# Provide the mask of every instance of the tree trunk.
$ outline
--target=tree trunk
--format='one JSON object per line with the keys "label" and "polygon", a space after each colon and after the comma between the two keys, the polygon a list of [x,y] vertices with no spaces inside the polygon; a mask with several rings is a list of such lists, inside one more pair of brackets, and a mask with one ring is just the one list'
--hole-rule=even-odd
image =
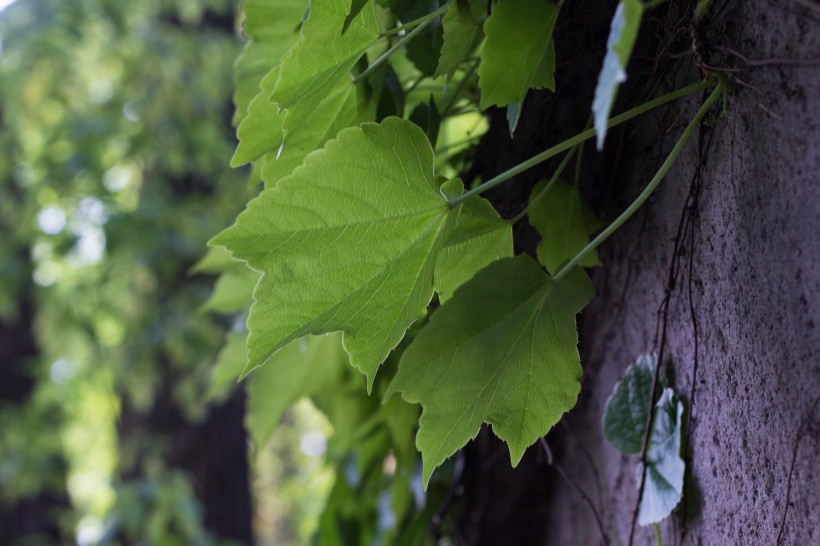
{"label": "tree trunk", "polygon": [[[27,249],[18,253],[18,263],[25,270],[20,288],[16,316],[5,319],[0,318],[0,412],[22,410],[34,393],[36,382],[32,371],[40,353],[34,336],[34,317],[33,290]],[[11,545],[41,541],[45,543],[59,543],[71,539],[63,534],[58,522],[60,511],[69,509],[69,501],[64,487],[60,488],[49,487],[55,481],[65,483],[66,463],[54,453],[48,465],[48,476],[42,476],[42,488],[35,494],[5,502],[0,499],[0,544]]]}
{"label": "tree trunk", "polygon": [[[672,386],[685,396],[691,417],[686,458],[689,469],[682,505],[661,527],[664,544],[813,544],[820,540],[818,449],[820,378],[819,344],[816,331],[820,286],[820,197],[818,143],[820,139],[820,84],[816,68],[775,61],[736,74],[751,88],[738,83],[728,106],[728,118],[704,129],[702,143],[692,140],[651,203],[602,248],[603,269],[594,275],[599,296],[585,312],[582,332],[585,373],[581,399],[567,421],[577,439],[566,438],[560,463],[597,500],[598,487],[583,450],[591,452],[602,483],[600,508],[611,544],[628,544],[637,494],[634,472],[637,456],[623,457],[602,439],[601,419],[605,402],[626,366],[641,354],[658,349],[665,316],[657,314],[668,293],[665,352]],[[753,59],[816,59],[820,48],[815,22],[772,3],[750,2],[729,6],[711,23],[711,40]],[[680,125],[695,112],[696,101],[690,100],[660,148],[661,131],[640,131],[625,147],[619,175],[627,184],[607,208],[607,218],[618,214],[649,177],[680,131]],[[564,481],[555,483],[547,526],[548,544],[593,544],[602,542],[591,511],[577,492]],[[634,544],[655,544],[651,528],[637,528]],[[730,55],[713,56],[710,62],[719,66],[745,66]],[[643,126],[665,128],[663,111],[639,122]],[[693,182],[692,209],[684,212]],[[668,283],[674,260],[676,281]],[[683,213],[682,233],[677,235]]]}
{"label": "tree trunk", "polygon": [[[600,249],[603,267],[593,272],[598,295],[580,318],[581,356],[585,372],[578,404],[547,438],[559,464],[550,468],[542,446],[529,449],[513,486],[484,497],[479,492],[496,482],[486,477],[510,465],[506,452],[494,459],[482,436],[467,449],[475,466],[466,470],[465,516],[461,526],[465,544],[492,544],[525,522],[521,513],[507,520],[471,518],[477,509],[487,514],[509,505],[536,510],[541,529],[536,538],[510,538],[505,544],[604,544],[590,501],[600,516],[609,545],[628,545],[638,488],[634,475],[638,456],[623,456],[604,440],[601,423],[605,403],[621,373],[640,355],[658,349],[665,317],[669,383],[683,396],[691,415],[686,453],[688,472],[682,505],[660,527],[664,544],[815,544],[820,540],[819,475],[816,471],[820,449],[820,339],[815,331],[820,293],[820,153],[820,80],[816,66],[790,61],[820,59],[817,11],[812,5],[758,2],[716,3],[704,29],[713,54],[700,60],[690,53],[670,60],[669,53],[690,52],[691,37],[670,37],[676,21],[691,18],[692,6],[649,11],[616,111],[699,79],[700,64],[738,68],[726,118],[707,126],[689,144],[652,199]],[[648,182],[700,104],[697,94],[611,132],[605,154],[598,154],[590,143],[584,151],[586,166],[582,183],[600,217],[609,222],[618,215]],[[591,103],[590,62],[597,73],[602,57],[586,58],[585,51],[601,47],[614,6],[590,1],[565,6],[560,19],[576,29],[574,45],[557,42],[558,61],[577,51],[571,66],[559,66],[558,85],[573,90],[573,106]],[[547,145],[581,129],[589,112],[565,112],[560,88],[552,110],[538,110],[541,99],[529,98],[524,115],[551,130]],[[503,214],[524,206],[530,181],[523,179],[514,184],[523,195],[492,195]],[[656,544],[652,528],[636,527],[634,544]],[[538,137],[527,157],[547,147]],[[507,164],[476,169],[494,175]],[[719,45],[761,62],[748,63]],[[530,148],[525,133],[515,149]],[[575,86],[566,76],[588,79]],[[658,313],[668,294],[668,312]],[[517,238],[530,228],[518,225]],[[525,235],[522,250],[532,249]],[[575,485],[559,475],[558,466]]]}

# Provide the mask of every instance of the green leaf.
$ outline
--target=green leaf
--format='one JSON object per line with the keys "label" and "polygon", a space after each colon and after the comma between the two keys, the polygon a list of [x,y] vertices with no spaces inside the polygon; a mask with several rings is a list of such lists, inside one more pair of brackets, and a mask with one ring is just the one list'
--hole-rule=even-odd
{"label": "green leaf", "polygon": [[442,245],[460,209],[450,207],[441,190],[455,191],[455,182],[439,189],[434,171],[433,152],[424,133],[411,122],[390,117],[381,124],[370,123],[344,130],[321,150],[308,156],[302,166],[276,185],[265,189],[238,218],[236,224],[213,239],[211,244],[226,246],[237,257],[264,274],[255,292],[249,320],[249,362],[246,372],[258,367],[286,344],[305,335],[341,331],[353,365],[367,375],[370,389],[378,367],[415,319],[423,315],[433,293],[433,270]]}
{"label": "green leaf", "polygon": [[207,396],[208,400],[221,399],[227,396],[231,389],[237,384],[237,380],[247,361],[247,351],[245,346],[246,332],[231,332],[226,335],[225,343],[218,354]]}
{"label": "green leaf", "polygon": [[575,404],[580,388],[581,367],[577,348],[576,315],[592,297],[592,286],[582,269],[577,268],[554,284],[530,257],[519,256],[493,262],[455,292],[454,296],[433,314],[430,321],[404,353],[389,392],[400,392],[406,401],[420,403],[423,408],[416,444],[422,454],[424,469],[423,481],[426,486],[434,469],[477,434],[483,422],[491,424],[496,435],[508,444],[512,464],[517,466],[526,448],[546,433]]}
{"label": "green leaf", "polygon": [[[646,480],[639,508],[638,521],[642,526],[656,523],[666,518],[680,501],[682,494],[685,464],[680,456],[682,433],[683,404],[677,397],[672,389],[666,388],[654,407],[654,415],[646,459]],[[604,434],[609,442],[623,454],[636,454],[641,452],[647,420],[654,373],[657,362],[655,353],[642,356],[629,367],[607,401],[603,421]],[[636,480],[640,484],[642,467],[638,464]]]}
{"label": "green leaf", "polygon": [[236,125],[246,116],[248,106],[252,98],[258,94],[261,80],[280,60],[299,36],[299,29],[308,5],[307,0],[280,0],[273,2],[266,0],[246,0],[242,6],[245,13],[244,33],[251,41],[247,44],[235,63],[235,91],[234,96],[235,112],[233,121]]}
{"label": "green leaf", "polygon": [[[638,513],[638,523],[643,526],[659,522],[666,518],[681,500],[684,480],[685,464],[680,455],[683,432],[682,424],[684,409],[683,402],[679,400],[672,389],[666,388],[655,406],[655,415],[647,453],[646,479]],[[640,484],[640,466],[639,464],[637,479]]]}
{"label": "green leaf", "polygon": [[507,110],[507,118],[510,137],[513,138],[520,118],[521,112],[523,108],[523,101],[521,102],[515,102],[508,105]]}
{"label": "green leaf", "polygon": [[637,37],[643,10],[643,5],[640,0],[622,0],[618,5],[611,23],[611,27],[607,45],[607,51],[595,90],[592,108],[597,138],[597,149],[602,150],[607,130],[607,123],[612,109],[619,85],[626,80],[626,67]]}
{"label": "green leaf", "polygon": [[326,97],[336,91],[341,81],[351,79],[349,73],[363,53],[380,36],[373,5],[366,6],[353,19],[344,35],[340,35],[339,31],[347,17],[350,5],[348,0],[311,0],[311,13],[303,26],[301,38],[283,59],[279,77],[270,99],[284,112],[282,157],[290,153],[289,144],[311,119],[315,120],[315,113],[322,105]]}
{"label": "green leaf", "polygon": [[499,0],[484,26],[486,38],[481,55],[481,64],[479,68],[479,86],[481,90],[480,108],[484,109],[494,105],[503,107],[516,102],[522,102],[529,88],[549,88],[554,90],[554,50],[551,44],[552,33],[559,11],[559,6],[545,0]]}
{"label": "green leaf", "polygon": [[[590,235],[601,226],[583,201],[576,187],[558,179],[555,184],[541,197],[531,205],[528,214],[530,224],[535,227],[541,236],[537,249],[538,260],[551,274],[556,272],[559,266],[572,258],[588,244]],[[597,252],[593,250],[584,256],[579,265],[587,267],[601,265]],[[531,202],[540,195],[547,182],[543,181],[534,188],[531,197]]]}
{"label": "green leaf", "polygon": [[210,311],[220,313],[233,313],[246,307],[251,300],[252,292],[258,281],[259,277],[258,273],[238,262],[234,267],[220,275],[215,284],[214,289],[210,297],[201,307],[201,311]]}
{"label": "green leaf", "polygon": [[191,275],[202,273],[221,273],[237,265],[237,261],[232,258],[230,252],[222,247],[209,247],[206,252],[205,255],[188,270],[188,274]]}
{"label": "green leaf", "polygon": [[248,106],[248,114],[242,121],[237,129],[237,136],[239,143],[231,161],[231,166],[236,167],[248,162],[256,160],[277,147],[281,141],[282,117],[276,104],[271,102],[269,97],[272,92],[280,72],[280,67],[276,66],[265,76],[259,85],[260,91],[253,99]]}
{"label": "green leaf", "polygon": [[339,334],[330,334],[323,336],[313,336],[294,341],[275,354],[263,368],[257,370],[251,375],[248,387],[248,410],[246,414],[245,424],[257,448],[262,448],[275,430],[286,410],[298,400],[322,389],[331,388],[339,379],[347,361]]}
{"label": "green leaf", "polygon": [[351,80],[342,79],[319,102],[315,110],[311,112],[303,119],[303,123],[297,131],[291,132],[288,142],[265,156],[261,174],[264,181],[271,184],[288,175],[301,164],[307,155],[322,146],[342,129],[360,124],[365,121],[372,121],[375,117],[375,103],[371,103],[366,100],[361,86],[356,86]]}
{"label": "green leaf", "polygon": [[367,101],[362,86],[357,86],[349,75],[351,69],[367,48],[379,35],[373,6],[364,6],[359,14],[354,17],[347,32],[342,37],[339,32],[349,7],[345,0],[313,0],[310,15],[303,28],[301,37],[279,66],[270,72],[262,82],[261,91],[250,104],[249,113],[238,129],[239,145],[231,164],[237,166],[250,161],[262,160],[261,177],[270,185],[291,173],[309,153],[319,148],[342,129],[375,118],[375,105]]}
{"label": "green leaf", "polygon": [[644,434],[647,422],[647,415],[656,361],[655,353],[640,356],[634,364],[629,366],[620,381],[616,384],[612,393],[606,403],[603,421],[604,434],[608,441],[622,453],[627,454],[639,453],[642,447]]}
{"label": "green leaf", "polygon": [[355,18],[362,10],[369,0],[351,0],[351,5],[350,10],[344,21],[342,31],[343,35],[346,31]]}
{"label": "green leaf", "polygon": [[472,12],[471,5],[464,1],[453,1],[442,19],[443,31],[443,42],[438,65],[433,77],[446,76],[447,80],[451,79],[461,63],[472,49],[482,29],[479,22]]}
{"label": "green leaf", "polygon": [[444,244],[435,269],[435,287],[442,303],[451,298],[456,289],[468,281],[479,271],[494,261],[513,255],[512,231],[511,224],[501,218],[489,202],[479,197],[465,201],[456,226]]}

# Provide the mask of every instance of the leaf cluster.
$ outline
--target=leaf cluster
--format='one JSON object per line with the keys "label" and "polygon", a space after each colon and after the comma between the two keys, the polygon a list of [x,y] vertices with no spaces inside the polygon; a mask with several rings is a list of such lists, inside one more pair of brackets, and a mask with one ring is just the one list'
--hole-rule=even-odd
{"label": "leaf cluster", "polygon": [[[264,445],[288,404],[307,396],[326,409],[328,392],[346,392],[352,380],[348,363],[366,377],[367,393],[379,396],[361,430],[340,424],[332,437],[367,459],[350,440],[377,429],[392,433],[392,451],[409,476],[414,474],[416,450],[395,443],[416,429],[415,447],[422,456],[421,484],[428,487],[436,470],[487,425],[508,444],[512,465],[575,404],[582,376],[575,319],[593,296],[592,286],[583,268],[600,264],[596,253],[585,249],[600,224],[582,201],[576,185],[556,176],[536,186],[525,214],[541,236],[536,258],[513,255],[512,221],[502,219],[491,203],[479,195],[481,180],[460,180],[470,160],[469,149],[486,126],[485,113],[489,108],[507,108],[513,135],[530,89],[556,89],[553,35],[561,6],[547,0],[451,1],[351,0],[285,0],[274,3],[246,0],[244,29],[250,41],[237,62],[236,115],[238,142],[232,165],[252,164],[251,181],[264,185],[233,225],[210,240],[215,249],[226,248],[235,262],[227,263],[207,308],[247,316],[247,359],[238,348],[243,332],[231,335],[217,371],[220,385],[233,374],[250,379],[248,425],[256,443]],[[593,111],[601,140],[637,27],[632,11],[619,9],[610,39],[617,70],[605,64]],[[341,533],[338,518],[366,519],[346,513],[341,499],[372,486],[341,477],[349,471],[339,466],[336,479],[320,534]],[[581,252],[576,267],[562,267]]]}

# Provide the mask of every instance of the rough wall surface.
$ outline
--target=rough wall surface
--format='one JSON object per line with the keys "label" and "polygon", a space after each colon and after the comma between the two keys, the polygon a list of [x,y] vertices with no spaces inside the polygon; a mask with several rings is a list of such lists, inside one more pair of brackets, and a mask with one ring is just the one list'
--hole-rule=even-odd
{"label": "rough wall surface", "polygon": [[[685,507],[661,524],[664,545],[820,545],[820,403],[820,286],[820,67],[787,63],[784,59],[820,59],[820,10],[808,2],[755,0],[727,4],[718,21],[722,30],[715,42],[757,60],[771,60],[735,73],[742,80],[728,106],[729,117],[704,134],[702,186],[692,226],[678,253],[679,275],[670,296],[666,354],[671,359],[667,371],[674,388],[686,397],[691,413]],[[698,142],[693,139],[652,200],[601,249],[604,268],[594,273],[599,296],[584,313],[581,332],[585,379],[578,405],[565,420],[570,433],[559,434],[558,458],[564,470],[589,494],[601,514],[610,544],[627,544],[637,493],[634,471],[637,456],[623,457],[604,441],[600,422],[607,397],[628,364],[641,354],[657,348],[658,310],[664,297],[678,224],[698,160]],[[613,218],[648,180],[662,150],[667,152],[698,105],[697,97],[640,122],[670,128],[662,145],[658,134],[632,139],[623,151],[633,164],[619,170],[628,184],[611,198],[603,216]],[[593,513],[575,488],[555,475],[546,523],[549,545],[603,544]],[[744,68],[744,63],[732,54],[715,55],[711,63]],[[635,544],[656,544],[651,528],[636,529]]]}

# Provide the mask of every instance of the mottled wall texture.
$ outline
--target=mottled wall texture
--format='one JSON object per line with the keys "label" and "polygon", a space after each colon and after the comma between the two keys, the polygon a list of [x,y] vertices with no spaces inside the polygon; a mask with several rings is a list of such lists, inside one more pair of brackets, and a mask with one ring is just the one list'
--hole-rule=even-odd
{"label": "mottled wall texture", "polygon": [[[727,3],[711,24],[712,44],[732,49],[754,62],[748,64],[726,49],[714,51],[710,63],[740,69],[726,119],[703,131],[702,146],[694,138],[648,205],[602,248],[603,268],[594,273],[599,295],[582,317],[581,336],[585,376],[581,398],[553,445],[563,469],[580,484],[598,507],[610,544],[627,544],[637,492],[634,471],[637,456],[622,456],[604,441],[600,422],[606,400],[624,369],[639,355],[657,347],[658,313],[667,290],[678,225],[693,181],[701,186],[693,215],[684,217],[683,236],[677,256],[677,278],[669,294],[666,349],[668,377],[691,409],[685,506],[660,526],[664,545],[820,545],[820,391],[820,65],[820,6],[811,0],[742,0]],[[644,185],[697,107],[699,96],[640,121],[658,131],[640,131],[625,143],[617,177],[618,188],[596,188],[604,217],[613,218]],[[555,545],[604,543],[588,503],[554,472],[549,506],[544,518],[546,542]],[[637,528],[634,544],[656,544],[651,528]],[[684,79],[681,73],[670,75],[669,88]],[[703,165],[698,179],[699,154]]]}

